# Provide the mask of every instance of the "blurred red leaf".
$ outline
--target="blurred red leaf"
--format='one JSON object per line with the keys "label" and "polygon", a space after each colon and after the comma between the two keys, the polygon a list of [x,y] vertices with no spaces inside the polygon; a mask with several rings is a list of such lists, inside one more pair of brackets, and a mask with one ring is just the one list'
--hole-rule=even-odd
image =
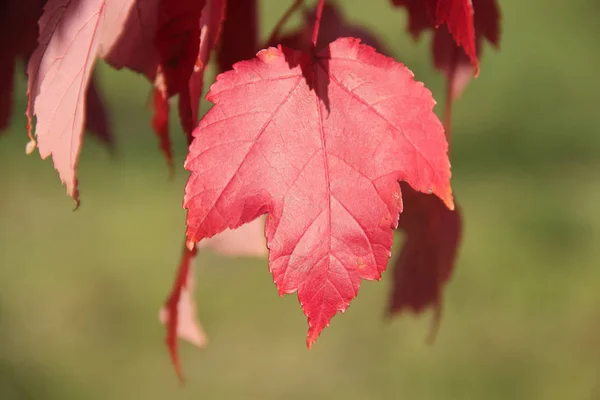
{"label": "blurred red leaf", "polygon": [[153,97],[154,113],[152,119],[152,127],[159,140],[159,144],[162,152],[167,162],[171,174],[174,174],[174,169],[173,154],[169,131],[169,124],[170,108],[163,85],[158,84],[154,90],[152,95]]}
{"label": "blurred red leaf", "polygon": [[[360,39],[362,43],[373,47],[379,52],[386,55],[390,54],[389,50],[376,38],[374,34],[362,26],[353,24],[347,21],[340,8],[334,3],[326,3],[323,9],[321,20],[321,26],[317,44],[317,48],[321,48],[341,37],[352,37]],[[308,51],[311,45],[311,36],[316,14],[315,9],[304,11],[304,23],[301,28],[280,38],[276,36],[269,45],[273,46],[280,44],[292,48],[300,50]]]}
{"label": "blurred red leaf", "polygon": [[184,246],[182,257],[177,272],[177,276],[170,294],[165,304],[161,309],[159,314],[159,318],[162,323],[166,325],[167,334],[165,339],[169,353],[179,379],[183,381],[183,372],[180,362],[178,352],[178,336],[194,344],[199,347],[203,347],[207,341],[205,334],[197,318],[194,291],[195,286],[192,263],[197,253],[195,247],[191,250]]}
{"label": "blurred red leaf", "polygon": [[460,211],[457,206],[454,210],[448,209],[444,203],[436,196],[417,192],[405,183],[400,183],[403,197],[404,209],[399,221],[398,229],[406,233],[406,240],[394,265],[393,278],[393,288],[389,303],[389,312],[393,314],[406,310],[421,314],[427,307],[433,307],[435,313],[434,328],[437,328],[441,311],[442,293],[444,286],[450,278],[455,264],[460,243],[462,226]]}
{"label": "blurred red leaf", "polygon": [[178,375],[182,380],[183,376],[178,353],[177,338],[183,339],[199,347],[204,347],[207,342],[206,336],[197,318],[195,296],[194,298],[195,283],[193,273],[193,262],[197,253],[197,249],[207,248],[227,256],[262,256],[266,254],[266,247],[264,233],[264,216],[233,230],[228,229],[213,237],[202,241],[191,250],[184,248],[174,285],[166,303],[161,309],[159,316],[160,320],[167,328],[166,344]]}
{"label": "blurred red leaf", "polygon": [[167,99],[168,98],[186,89],[197,58],[200,39],[200,17],[207,0],[181,0],[177,1],[167,0],[159,0],[158,20],[155,38],[155,45],[159,53],[161,72],[164,76],[164,81]]}
{"label": "blurred red leaf", "polygon": [[455,41],[464,51],[469,58],[474,67],[477,75],[479,69],[475,43],[475,32],[473,15],[474,11],[473,7],[472,0],[438,0],[436,11],[436,27],[445,24]]}
{"label": "blurred red leaf", "polygon": [[437,0],[391,0],[394,5],[404,7],[407,9],[408,15],[408,24],[409,22],[408,30],[412,35],[415,40],[417,40],[423,30],[436,26],[436,16]]}
{"label": "blurred red leaf", "polygon": [[231,69],[236,62],[249,59],[254,58],[259,49],[258,40],[258,11],[257,0],[238,0],[236,1],[230,1],[226,8],[226,11],[220,45],[217,51],[217,63],[220,71],[226,71]]}
{"label": "blurred red leaf", "polygon": [[159,63],[159,54],[154,42],[157,28],[159,6],[160,0],[135,0],[125,15],[124,21],[121,25],[121,33],[116,39],[114,43],[108,48],[106,54],[102,57],[106,62],[116,69],[127,68],[133,71],[144,74],[152,83],[154,81]]}
{"label": "blurred red leaf", "polygon": [[453,100],[458,98],[473,76],[478,74],[478,58],[481,54],[482,48],[482,38],[487,38],[494,46],[498,46],[500,31],[499,25],[500,19],[500,13],[495,0],[392,0],[394,5],[406,7],[409,15],[409,30],[417,40],[422,30],[430,28],[435,30],[432,45],[432,50],[435,67],[445,74],[447,81],[447,89],[445,117],[445,123],[448,134],[450,130],[451,111]]}
{"label": "blurred red leaf", "polygon": [[0,93],[0,133],[8,127],[13,109],[13,91],[15,64],[18,59],[27,59],[37,44],[37,22],[42,13],[44,0],[2,0],[0,4],[0,37],[7,39],[0,41]]}
{"label": "blurred red leaf", "polygon": [[204,81],[204,72],[209,62],[212,51],[216,46],[219,40],[225,15],[226,4],[226,0],[208,0],[206,7],[202,14],[200,21],[200,39],[197,59],[189,81],[189,91],[191,102],[191,115],[194,125],[191,129],[187,131],[190,135],[198,121],[200,100],[202,96]]}
{"label": "blurred red leaf", "polygon": [[191,175],[185,190],[184,205],[187,209],[187,243],[195,243],[230,228],[235,228],[267,212],[266,236],[270,251],[269,266],[281,295],[296,292],[309,323],[307,346],[311,346],[336,312],[345,310],[356,295],[362,279],[379,279],[390,255],[392,236],[401,207],[399,180],[406,180],[419,191],[430,191],[440,196],[449,207],[453,207],[447,146],[442,126],[432,110],[434,103],[431,95],[406,67],[351,38],[341,38],[315,55],[279,47],[260,51],[257,58],[236,64],[233,70],[220,75],[206,97],[215,104],[199,124],[185,164]]}
{"label": "blurred red leaf", "polygon": [[408,29],[416,40],[419,37],[422,30],[430,28],[438,29],[443,24],[451,34],[456,44],[462,47],[470,59],[474,67],[478,70],[478,61],[475,49],[475,32],[473,16],[473,7],[472,0],[391,0],[393,5],[407,8],[409,19],[409,25]]}
{"label": "blurred red leaf", "polygon": [[[473,67],[470,59],[465,50],[454,43],[446,27],[440,27],[435,33],[432,47],[435,67],[443,72],[448,80],[449,94],[450,99],[457,99],[476,72]],[[500,15],[496,4],[496,0],[472,0],[473,7],[475,11],[474,20],[476,43],[476,51],[478,58],[481,54],[482,50],[482,39],[486,38],[496,47],[499,43],[499,27]]]}
{"label": "blurred red leaf", "polygon": [[112,131],[107,111],[98,85],[96,76],[92,76],[86,94],[86,112],[85,117],[86,129],[93,135],[110,148],[108,149],[114,149],[115,141],[114,135]]}
{"label": "blurred red leaf", "polygon": [[[161,61],[155,83],[163,97],[155,100],[155,116],[153,125],[157,134],[161,139],[161,147],[169,158],[172,151],[165,152],[165,143],[170,143],[168,123],[169,107],[167,100],[174,95],[179,94],[178,109],[181,125],[188,138],[188,145],[192,139],[191,134],[198,120],[198,112],[203,86],[204,72],[210,58],[211,53],[218,41],[225,12],[226,0],[185,0],[181,2],[175,2],[168,0],[161,0],[159,12],[159,19],[155,42],[159,52]],[[167,116],[166,122],[162,117]],[[167,160],[172,163],[171,159]]]}

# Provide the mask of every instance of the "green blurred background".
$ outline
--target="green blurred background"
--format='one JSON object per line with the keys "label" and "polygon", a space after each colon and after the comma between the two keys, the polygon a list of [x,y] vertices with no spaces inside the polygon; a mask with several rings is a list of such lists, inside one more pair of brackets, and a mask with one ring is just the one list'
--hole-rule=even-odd
{"label": "green blurred background", "polygon": [[[232,259],[202,252],[197,265],[199,314],[209,337],[209,346],[202,351],[183,343],[182,350],[188,385],[179,387],[163,344],[164,332],[156,317],[169,289],[180,253],[185,217],[181,204],[186,175],[181,167],[172,182],[150,127],[147,81],[129,72],[115,72],[100,64],[100,76],[118,138],[118,155],[113,159],[97,141],[87,138],[80,160],[81,207],[76,213],[49,160],[23,154],[27,139],[24,131],[25,85],[20,75],[12,127],[0,141],[0,399],[8,399],[428,399],[600,399],[600,111],[600,24],[600,3],[591,0],[545,1],[500,0],[503,16],[500,52],[485,47],[480,77],[469,86],[454,110],[453,187],[464,210],[465,234],[455,274],[447,288],[441,329],[434,345],[425,344],[431,317],[404,315],[387,322],[383,317],[391,281],[388,272],[380,283],[366,282],[346,314],[335,317],[311,351],[305,348],[306,321],[294,296],[278,297],[264,259]],[[372,29],[433,91],[443,107],[444,81],[431,65],[429,33],[416,44],[405,31],[406,13],[389,7],[388,0],[342,0],[348,18]],[[263,0],[261,14],[263,39],[292,0]],[[172,118],[178,166],[182,164],[186,148],[176,120]]]}

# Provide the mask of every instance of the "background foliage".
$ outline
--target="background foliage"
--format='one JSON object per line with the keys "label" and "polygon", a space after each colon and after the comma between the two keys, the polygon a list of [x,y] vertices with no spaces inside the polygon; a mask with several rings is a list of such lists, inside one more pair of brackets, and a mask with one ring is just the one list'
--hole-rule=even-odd
{"label": "background foliage", "polygon": [[[180,250],[185,213],[180,206],[186,174],[178,169],[175,181],[167,181],[168,172],[149,125],[148,84],[141,77],[99,66],[118,141],[119,152],[114,159],[96,141],[86,138],[79,169],[83,206],[75,213],[49,161],[23,155],[26,137],[22,112],[15,112],[12,127],[0,144],[0,399],[190,399],[194,398],[293,399],[369,398],[444,399],[600,399],[600,211],[600,105],[599,3],[588,0],[558,2],[502,0],[502,51],[485,48],[481,73],[455,105],[452,156],[455,193],[465,211],[465,236],[455,275],[447,288],[441,329],[433,347],[425,343],[431,317],[384,319],[382,313],[389,287],[389,274],[379,283],[366,283],[343,318],[335,318],[311,352],[304,346],[305,320],[294,296],[278,298],[264,260],[230,259],[202,252],[198,261],[198,308],[210,341],[205,351],[181,345],[189,383],[180,390],[163,344],[164,332],[156,317],[169,289]],[[388,0],[343,0],[349,19],[367,25],[384,39],[395,55],[431,88],[442,106],[444,79],[431,68],[428,33],[415,45],[406,31],[405,10],[392,10]],[[263,0],[261,13],[263,39],[287,6],[288,1]],[[15,110],[25,110],[24,77],[19,78]],[[185,152],[184,137],[176,134],[177,162],[181,165]],[[175,118],[171,129],[180,132]]]}

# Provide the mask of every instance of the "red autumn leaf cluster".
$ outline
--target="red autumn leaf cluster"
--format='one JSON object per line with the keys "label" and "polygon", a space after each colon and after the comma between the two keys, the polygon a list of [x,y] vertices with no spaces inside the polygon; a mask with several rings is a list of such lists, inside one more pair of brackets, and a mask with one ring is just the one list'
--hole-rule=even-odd
{"label": "red autumn leaf cluster", "polygon": [[432,45],[433,62],[436,68],[444,73],[448,82],[446,103],[446,129],[450,129],[449,125],[452,101],[458,98],[472,77],[479,74],[479,60],[482,50],[482,42],[484,38],[497,48],[500,38],[500,13],[496,0],[391,0],[394,5],[407,8],[409,18],[409,24],[408,29],[416,41],[424,30],[430,29],[434,30]]}
{"label": "red autumn leaf cluster", "polygon": [[[7,126],[12,110],[12,87],[16,60],[27,62],[27,128],[43,159],[50,155],[69,196],[79,202],[76,169],[85,128],[109,144],[113,139],[93,67],[100,58],[116,69],[127,68],[146,76],[153,95],[154,115],[151,122],[168,163],[174,169],[169,130],[171,98],[176,98],[180,123],[190,145],[184,167],[191,173],[183,197],[187,212],[186,245],[172,291],[160,315],[167,328],[167,343],[178,374],[182,376],[177,354],[177,335],[202,346],[206,340],[195,315],[192,262],[199,248],[208,246],[225,253],[258,255],[269,249],[269,267],[280,295],[296,293],[308,321],[307,346],[311,346],[336,313],[345,311],[358,292],[362,280],[378,280],[386,269],[396,228],[406,232],[406,242],[396,262],[389,312],[409,309],[418,312],[431,305],[440,310],[442,288],[453,272],[462,225],[452,197],[447,132],[433,111],[434,97],[406,66],[389,57],[392,52],[365,28],[346,18],[339,3],[319,1],[315,9],[308,9],[301,0],[291,1],[290,8],[273,30],[264,50],[258,44],[258,0],[1,0],[0,31],[18,39],[1,43],[4,57],[0,64],[0,129]],[[497,45],[499,38],[499,13],[495,0],[392,0],[393,5],[407,8],[410,30],[416,39],[424,29],[434,29],[433,62],[449,79],[449,100],[456,98],[470,77],[478,73],[482,37]],[[214,106],[200,119],[199,106],[204,87],[204,73],[214,53],[220,72],[206,97]],[[297,31],[282,33],[287,19],[300,9],[304,23]]]}

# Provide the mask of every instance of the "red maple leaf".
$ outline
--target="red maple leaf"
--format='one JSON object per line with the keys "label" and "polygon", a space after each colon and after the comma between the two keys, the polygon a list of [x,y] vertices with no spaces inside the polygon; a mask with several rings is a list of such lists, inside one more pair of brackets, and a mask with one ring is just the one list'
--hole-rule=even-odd
{"label": "red maple leaf", "polygon": [[219,75],[206,97],[215,104],[198,125],[184,166],[192,173],[185,189],[184,205],[187,209],[187,238],[190,245],[229,228],[237,227],[267,213],[266,235],[269,251],[269,267],[281,295],[296,292],[309,324],[307,343],[310,347],[335,314],[346,309],[356,295],[362,279],[376,280],[385,269],[402,205],[399,180],[407,181],[416,190],[437,194],[448,207],[453,207],[447,146],[442,126],[432,110],[435,103],[431,95],[406,67],[351,38],[341,38],[314,55],[281,47],[261,51],[257,58],[234,65],[234,70]]}
{"label": "red maple leaf", "polygon": [[86,93],[96,57],[107,56],[121,34],[121,28],[136,0],[91,0],[76,2],[68,0],[49,0],[45,5],[43,14],[39,21],[39,44],[28,61],[28,93],[29,99],[26,113],[28,120],[28,131],[31,136],[33,115],[37,115],[37,123],[35,131],[41,157],[45,159],[51,155],[62,182],[66,185],[67,192],[78,204],[76,170],[82,139]]}
{"label": "red maple leaf", "polygon": [[455,263],[460,242],[462,225],[460,213],[458,207],[453,210],[448,209],[442,201],[435,196],[417,192],[403,182],[401,186],[403,197],[404,210],[400,218],[398,229],[406,232],[406,241],[395,263],[393,275],[393,287],[389,305],[389,313],[396,313],[407,310],[417,313],[422,313],[426,307],[434,307],[435,313],[433,334],[438,326],[441,309],[442,295],[442,289],[451,276]]}

